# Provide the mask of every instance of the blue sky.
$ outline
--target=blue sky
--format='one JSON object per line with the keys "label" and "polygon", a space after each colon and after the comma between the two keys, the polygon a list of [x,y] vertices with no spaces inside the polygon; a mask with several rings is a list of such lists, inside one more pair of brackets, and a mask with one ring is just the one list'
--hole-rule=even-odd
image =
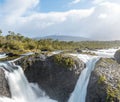
{"label": "blue sky", "polygon": [[0,3],[2,3],[6,0],[0,0]]}
{"label": "blue sky", "polygon": [[83,9],[91,7],[93,4],[89,1],[81,0],[81,3],[77,3],[72,5],[73,4],[71,4],[73,0],[41,0],[39,7],[39,10],[42,12],[53,12],[58,11],[56,12],[67,11],[73,9],[81,9],[82,8]]}
{"label": "blue sky", "polygon": [[80,36],[87,37],[92,39],[105,40],[116,40],[120,39],[120,28],[119,30],[120,24],[120,19],[119,21],[120,15],[120,0],[0,0],[0,29],[2,29],[3,33],[3,34],[7,34],[7,31],[13,31],[18,32],[26,36],[32,37],[43,36],[58,34],[59,35],[65,35]]}
{"label": "blue sky", "polygon": [[40,10],[41,12],[45,12],[58,11],[65,11],[69,9],[68,6],[65,5],[71,0],[42,0],[40,4]]}

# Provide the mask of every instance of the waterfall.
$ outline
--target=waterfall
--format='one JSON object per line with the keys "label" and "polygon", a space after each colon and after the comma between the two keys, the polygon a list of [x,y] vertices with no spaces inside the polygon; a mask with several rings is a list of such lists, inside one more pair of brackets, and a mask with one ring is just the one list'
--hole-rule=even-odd
{"label": "waterfall", "polygon": [[[86,98],[87,88],[89,81],[91,73],[94,69],[96,62],[102,57],[109,58],[113,58],[114,54],[118,49],[101,49],[103,50],[92,51],[88,51],[94,53],[98,56],[93,56],[81,54],[70,54],[77,57],[85,63],[86,63],[86,67],[81,73],[76,85],[74,90],[71,95],[68,101],[69,102],[85,102]],[[85,50],[84,52],[86,52]]]}
{"label": "waterfall", "polygon": [[[0,63],[0,68],[2,68],[5,72],[5,76],[8,82],[10,88],[11,96],[12,96],[11,98],[3,97],[0,98],[0,102],[57,102],[57,101],[50,99],[45,93],[45,92],[40,89],[37,84],[31,83],[28,82],[25,76],[21,67],[16,65],[13,63],[14,61],[19,59],[20,58],[4,63]],[[113,50],[109,49],[110,50],[106,50],[92,51],[90,52],[93,52],[98,55],[97,56],[93,56],[81,54],[70,54],[77,57],[85,63],[86,63],[86,67],[81,73],[74,90],[71,95],[68,101],[69,102],[85,102],[87,90],[87,88],[89,81],[91,73],[94,69],[94,67],[96,63],[100,58],[101,57],[113,57],[114,54],[117,49]],[[5,55],[1,55],[0,58],[6,57]]]}
{"label": "waterfall", "polygon": [[0,68],[1,68],[5,71],[5,75],[6,79],[7,79],[11,94],[11,98],[3,97],[0,98],[0,102],[56,102],[56,101],[51,99],[47,96],[45,94],[38,86],[38,85],[32,83],[31,85],[27,80],[21,67],[16,65],[12,62],[7,62],[5,63],[0,63]]}
{"label": "waterfall", "polygon": [[86,63],[86,68],[82,71],[80,76],[78,80],[74,90],[71,95],[71,97],[70,97],[68,102],[85,102],[86,97],[87,89],[88,84],[91,73],[93,71],[95,64],[99,59],[99,57],[95,56],[94,57],[85,55],[78,54],[80,55],[77,55],[78,57],[79,58],[84,62]]}

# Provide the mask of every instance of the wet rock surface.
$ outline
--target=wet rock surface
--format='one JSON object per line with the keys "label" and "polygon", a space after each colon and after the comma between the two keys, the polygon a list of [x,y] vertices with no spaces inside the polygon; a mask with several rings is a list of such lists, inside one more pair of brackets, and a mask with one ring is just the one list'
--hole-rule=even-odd
{"label": "wet rock surface", "polygon": [[117,50],[115,54],[114,55],[115,60],[120,64],[120,50]]}
{"label": "wet rock surface", "polygon": [[0,70],[0,96],[4,97],[2,96],[7,97],[11,97],[11,96],[8,84],[6,78],[5,80],[5,75],[3,70],[1,68]]}

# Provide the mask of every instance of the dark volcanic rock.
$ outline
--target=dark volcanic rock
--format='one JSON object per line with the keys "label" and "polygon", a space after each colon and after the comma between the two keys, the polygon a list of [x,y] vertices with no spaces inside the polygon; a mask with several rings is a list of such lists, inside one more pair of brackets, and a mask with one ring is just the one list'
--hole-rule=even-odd
{"label": "dark volcanic rock", "polygon": [[19,56],[17,54],[11,53],[6,53],[7,56],[10,57]]}
{"label": "dark volcanic rock", "polygon": [[91,75],[89,83],[87,90],[86,102],[120,102],[120,66],[114,59],[106,58],[101,58],[97,63],[94,70]]}
{"label": "dark volcanic rock", "polygon": [[0,71],[0,96],[6,97],[10,97],[11,96],[10,93],[8,84],[5,78],[5,75],[3,70],[1,68]]}
{"label": "dark volcanic rock", "polygon": [[77,53],[82,53],[82,50],[78,48],[75,48],[75,51],[79,52]]}
{"label": "dark volcanic rock", "polygon": [[[45,59],[44,57],[44,60],[40,59],[41,57],[38,56],[38,57],[27,58],[27,60],[22,59],[22,63],[23,62],[27,64],[26,66],[21,65],[25,68],[24,69],[25,74],[30,82],[33,82],[38,83],[38,84],[48,95],[49,96],[53,99],[58,100],[60,102],[67,102],[68,99],[70,95],[74,89],[75,86],[78,78],[80,74],[84,67],[84,63],[78,59],[74,57],[72,57],[75,63],[73,67],[71,68],[67,68],[61,64],[57,64],[53,59],[53,56],[52,56]],[[20,62],[19,63],[20,65]]]}
{"label": "dark volcanic rock", "polygon": [[120,50],[117,50],[114,55],[115,60],[120,64]]}

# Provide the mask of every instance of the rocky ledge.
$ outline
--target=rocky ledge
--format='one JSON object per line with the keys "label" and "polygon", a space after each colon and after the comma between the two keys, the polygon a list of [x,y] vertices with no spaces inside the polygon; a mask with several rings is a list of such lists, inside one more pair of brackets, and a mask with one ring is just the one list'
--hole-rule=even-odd
{"label": "rocky ledge", "polygon": [[47,94],[51,98],[59,101],[60,102],[67,102],[67,101],[70,96],[70,95],[74,89],[75,86],[79,76],[84,67],[85,67],[83,62],[78,59],[78,58],[70,56],[71,55],[64,55],[58,54],[60,55],[55,55],[48,57],[46,57],[43,55],[30,56],[27,58],[17,61],[16,63],[20,65],[24,68],[25,75],[26,75],[30,83],[31,82],[38,83],[38,84]]}
{"label": "rocky ledge", "polygon": [[87,93],[86,102],[120,102],[120,64],[117,63],[114,59],[106,58],[101,58],[96,64],[95,68],[91,75],[89,83],[87,90]]}

